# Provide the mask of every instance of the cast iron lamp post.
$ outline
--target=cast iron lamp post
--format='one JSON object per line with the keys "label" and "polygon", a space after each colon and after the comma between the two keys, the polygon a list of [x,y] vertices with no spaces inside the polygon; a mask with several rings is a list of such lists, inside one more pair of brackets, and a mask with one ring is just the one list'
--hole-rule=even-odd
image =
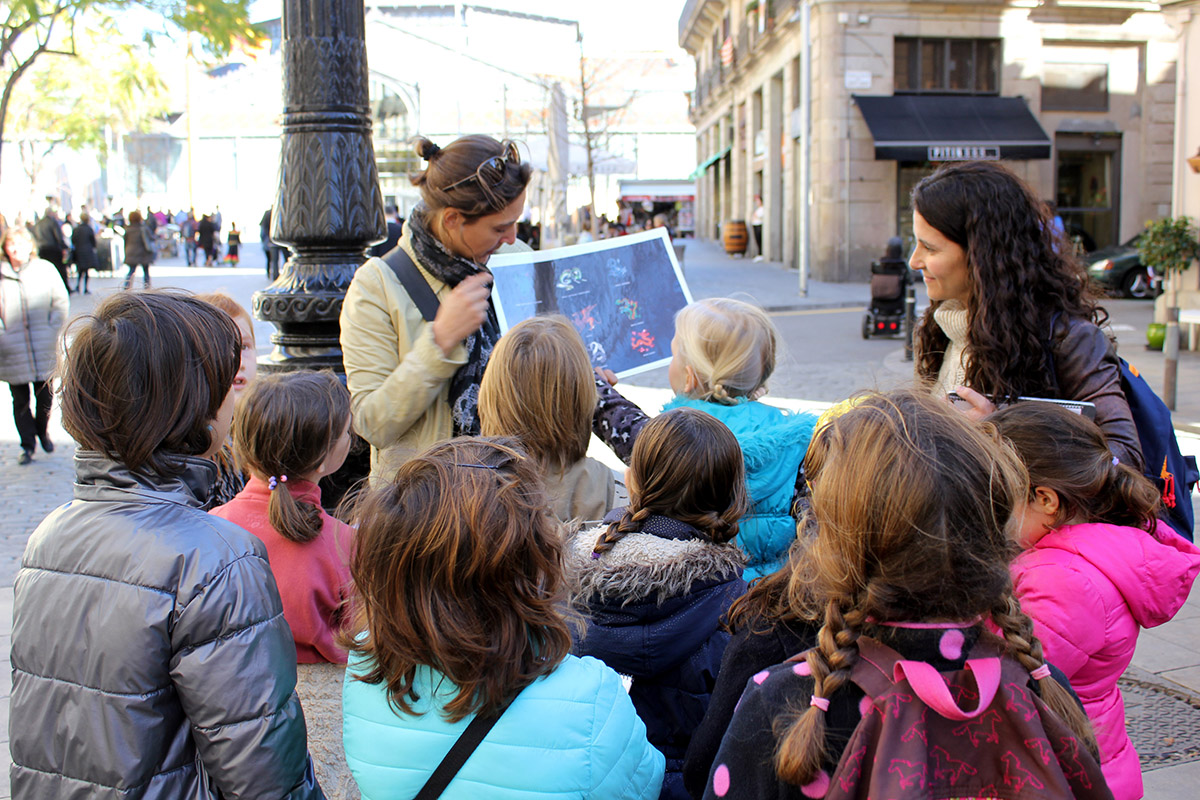
{"label": "cast iron lamp post", "polygon": [[345,294],[356,270],[365,259],[365,248],[386,237],[386,224],[372,141],[368,99],[368,73],[364,31],[363,0],[285,0],[282,14],[284,111],[278,191],[271,220],[271,238],[293,251],[273,285],[253,295],[254,316],[276,325],[272,352],[260,360],[260,368],[267,372],[330,368],[342,374],[344,370],[339,340],[339,316]]}

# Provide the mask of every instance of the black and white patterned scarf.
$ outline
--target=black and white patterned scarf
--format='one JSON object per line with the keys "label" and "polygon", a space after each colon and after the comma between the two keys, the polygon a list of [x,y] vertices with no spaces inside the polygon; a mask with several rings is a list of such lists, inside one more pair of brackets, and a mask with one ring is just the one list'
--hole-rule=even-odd
{"label": "black and white patterned scarf", "polygon": [[[480,425],[477,408],[479,387],[489,357],[500,336],[499,323],[492,300],[489,296],[488,313],[481,327],[466,338],[467,362],[452,375],[449,386],[449,401],[452,413],[453,435],[480,435]],[[422,204],[412,210],[405,222],[405,228],[420,265],[436,278],[453,288],[470,275],[488,271],[483,265],[451,253],[428,229],[426,216],[428,211]]]}

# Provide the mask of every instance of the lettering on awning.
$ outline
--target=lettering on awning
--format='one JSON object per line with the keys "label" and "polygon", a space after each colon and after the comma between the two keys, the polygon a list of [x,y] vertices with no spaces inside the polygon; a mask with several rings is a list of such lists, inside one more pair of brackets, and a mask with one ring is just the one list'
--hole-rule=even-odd
{"label": "lettering on awning", "polygon": [[927,159],[932,162],[953,161],[989,160],[1000,160],[1000,146],[943,145],[929,145],[927,149]]}

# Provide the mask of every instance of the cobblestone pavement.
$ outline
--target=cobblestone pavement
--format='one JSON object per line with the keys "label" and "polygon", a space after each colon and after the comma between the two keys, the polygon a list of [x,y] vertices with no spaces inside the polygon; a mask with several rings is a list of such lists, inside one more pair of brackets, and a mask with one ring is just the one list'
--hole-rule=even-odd
{"label": "cobblestone pavement", "polygon": [[[1126,693],[1128,726],[1144,764],[1147,797],[1168,800],[1195,799],[1200,785],[1200,610],[1200,593],[1198,589],[1180,614],[1169,624],[1142,634],[1133,663],[1121,686]],[[52,417],[51,434],[58,448],[51,456],[38,452],[32,465],[21,467],[15,463],[20,450],[5,392],[0,393],[0,496],[5,512],[0,518],[0,738],[0,800],[8,797],[8,698],[11,686],[9,659],[13,581],[27,537],[46,514],[72,497],[74,444],[60,426],[57,410]],[[810,284],[808,297],[798,295],[796,274],[773,264],[729,259],[712,243],[689,243],[683,267],[694,296],[745,296],[783,316],[792,313],[855,313],[869,295],[867,284]],[[912,364],[903,361],[900,343],[880,343],[879,358],[871,363],[805,364],[799,369],[784,358],[772,386],[772,398],[784,405],[818,409],[867,385],[886,389],[909,381]],[[176,286],[193,291],[224,289],[249,308],[252,293],[266,285],[261,250],[249,243],[240,268],[191,269],[181,266],[181,259],[168,260],[152,269],[155,286]],[[1185,449],[1200,453],[1200,357],[1187,352],[1180,360],[1179,404],[1175,417]],[[1154,387],[1161,387],[1162,355],[1141,351],[1137,326],[1117,332],[1125,355],[1139,367]],[[627,394],[647,408],[658,407],[668,393],[665,369],[644,373],[628,383]],[[100,297],[119,288],[118,277],[94,277],[91,296],[72,295],[72,314],[86,313]],[[268,353],[273,326],[259,322],[255,326],[260,355]]]}

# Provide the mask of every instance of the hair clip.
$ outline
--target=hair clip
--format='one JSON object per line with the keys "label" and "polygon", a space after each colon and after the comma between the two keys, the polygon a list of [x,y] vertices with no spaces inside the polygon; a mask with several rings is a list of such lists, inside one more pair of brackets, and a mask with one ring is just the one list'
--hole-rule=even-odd
{"label": "hair clip", "polygon": [[830,706],[830,700],[827,698],[819,697],[815,695],[810,698],[810,706],[816,707],[823,712],[827,712]]}
{"label": "hair clip", "polygon": [[277,486],[281,483],[286,483],[288,479],[286,475],[281,475],[278,479],[274,476],[270,476],[268,480],[268,485],[269,491],[274,491]]}
{"label": "hair clip", "polygon": [[1113,456],[1112,461],[1112,465],[1115,466],[1119,464],[1119,459],[1117,456]]}
{"label": "hair clip", "polygon": [[1031,676],[1036,680],[1042,680],[1051,677],[1050,668],[1044,663],[1030,672]]}
{"label": "hair clip", "polygon": [[468,468],[474,468],[494,470],[500,469],[498,465],[476,464],[454,462],[453,466]]}

